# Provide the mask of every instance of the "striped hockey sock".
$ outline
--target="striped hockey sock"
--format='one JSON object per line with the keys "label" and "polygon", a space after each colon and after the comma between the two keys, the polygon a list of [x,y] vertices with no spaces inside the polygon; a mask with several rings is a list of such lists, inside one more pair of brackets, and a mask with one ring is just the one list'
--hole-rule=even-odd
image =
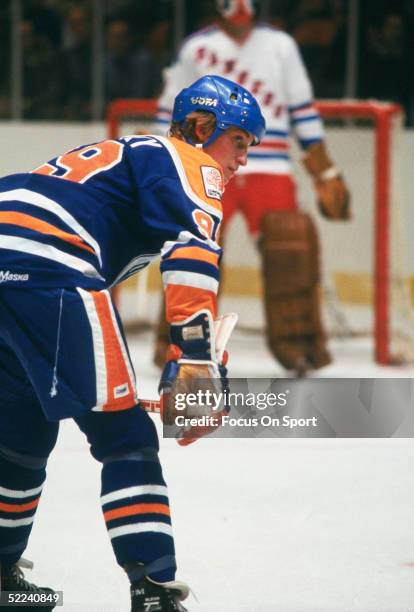
{"label": "striped hockey sock", "polygon": [[46,474],[45,469],[46,462],[42,459],[16,457],[10,452],[9,459],[5,457],[6,451],[0,448],[0,561],[6,565],[12,565],[20,558],[27,545]]}
{"label": "striped hockey sock", "polygon": [[163,478],[157,452],[151,449],[132,453],[104,462],[102,473],[102,493],[101,500],[104,517],[113,548],[118,562],[123,567],[128,566],[128,574],[131,581],[138,579],[147,573],[153,579],[161,582],[174,580],[176,565],[167,488]]}

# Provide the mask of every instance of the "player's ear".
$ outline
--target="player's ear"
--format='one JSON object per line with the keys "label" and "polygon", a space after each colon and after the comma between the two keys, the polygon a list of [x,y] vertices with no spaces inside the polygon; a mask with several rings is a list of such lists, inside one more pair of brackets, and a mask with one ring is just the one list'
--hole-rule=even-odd
{"label": "player's ear", "polygon": [[212,131],[211,126],[207,124],[205,120],[200,116],[194,118],[194,134],[197,142],[202,144],[206,142],[210,136]]}

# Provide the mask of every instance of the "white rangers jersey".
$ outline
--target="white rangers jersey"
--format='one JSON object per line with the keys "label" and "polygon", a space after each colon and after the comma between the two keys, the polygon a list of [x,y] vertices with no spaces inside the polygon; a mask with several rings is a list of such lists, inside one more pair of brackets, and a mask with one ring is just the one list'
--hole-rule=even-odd
{"label": "white rangers jersey", "polygon": [[312,88],[294,39],[284,32],[263,24],[257,24],[246,41],[241,45],[217,26],[208,27],[195,33],[184,41],[175,64],[165,71],[165,89],[159,100],[158,123],[169,125],[175,96],[182,89],[205,74],[215,74],[234,80],[251,91],[258,101],[266,121],[267,131],[261,144],[250,149],[248,166],[239,168],[239,173],[291,174],[291,165],[289,151],[289,137],[293,131],[301,147],[306,148],[311,144],[324,138],[322,122],[314,105]]}

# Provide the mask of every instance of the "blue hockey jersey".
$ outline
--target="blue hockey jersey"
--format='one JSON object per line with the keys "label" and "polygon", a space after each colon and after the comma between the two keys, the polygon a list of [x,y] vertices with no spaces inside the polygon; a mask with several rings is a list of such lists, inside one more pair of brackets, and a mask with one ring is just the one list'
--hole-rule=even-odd
{"label": "blue hockey jersey", "polygon": [[13,175],[0,179],[0,286],[28,287],[76,287],[98,290],[113,286],[147,265],[161,253],[161,270],[167,298],[167,317],[169,321],[183,319],[201,308],[208,308],[215,316],[220,250],[217,242],[222,213],[223,176],[220,166],[205,152],[175,138],[132,135],[83,146],[57,157],[29,173]]}

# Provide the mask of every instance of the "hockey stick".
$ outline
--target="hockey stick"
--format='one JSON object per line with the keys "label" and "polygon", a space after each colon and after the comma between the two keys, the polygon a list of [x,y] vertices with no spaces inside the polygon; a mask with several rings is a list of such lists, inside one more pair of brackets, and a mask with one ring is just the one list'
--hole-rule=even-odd
{"label": "hockey stick", "polygon": [[147,412],[154,413],[160,413],[160,411],[161,401],[159,400],[140,399],[139,404],[142,409]]}

